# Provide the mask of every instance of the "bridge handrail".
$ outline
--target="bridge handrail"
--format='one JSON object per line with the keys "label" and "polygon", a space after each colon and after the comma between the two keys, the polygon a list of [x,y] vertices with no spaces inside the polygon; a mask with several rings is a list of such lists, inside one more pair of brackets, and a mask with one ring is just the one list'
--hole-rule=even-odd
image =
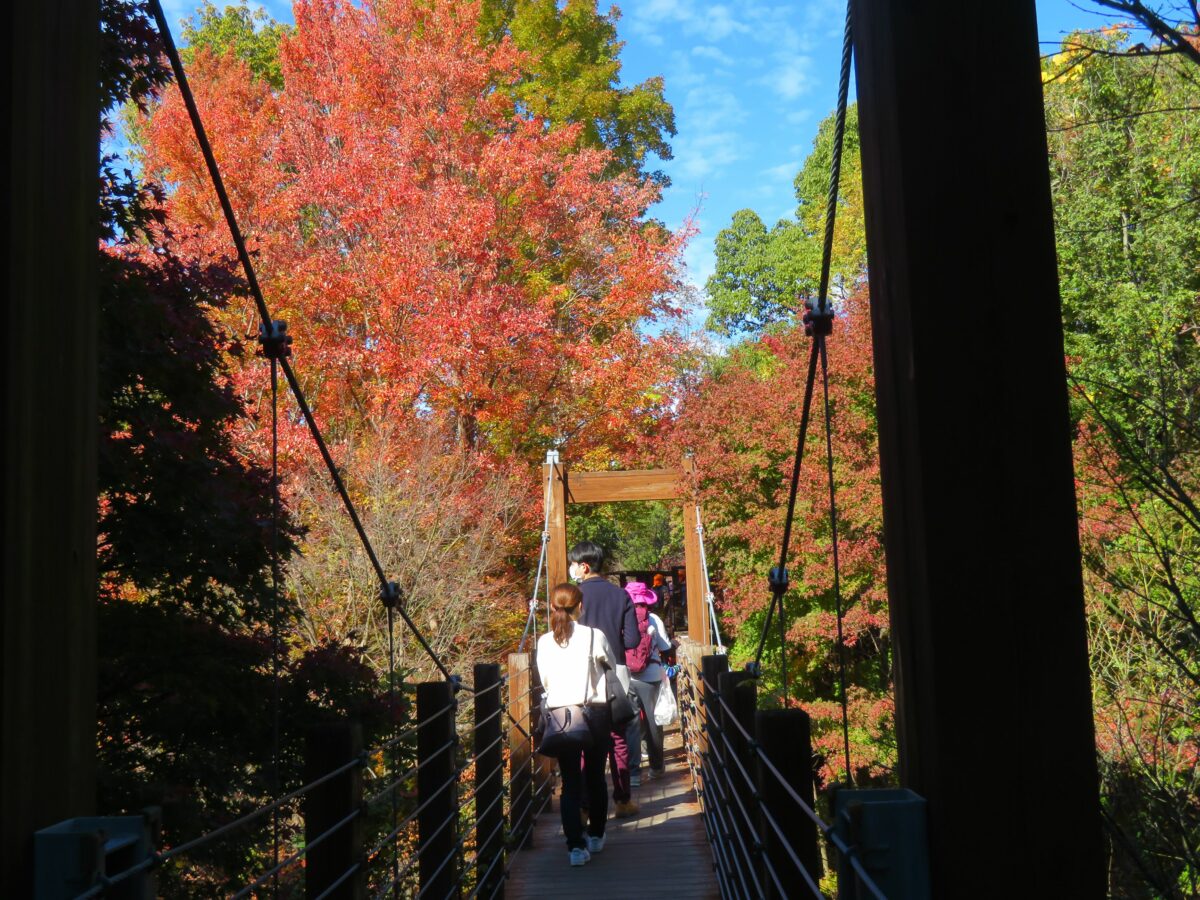
{"label": "bridge handrail", "polygon": [[[885,896],[866,869],[855,846],[847,843],[796,790],[765,751],[758,739],[747,729],[726,697],[699,669],[698,659],[686,653],[681,655],[679,701],[690,770],[714,856],[714,864],[723,898],[768,895],[759,873],[767,877],[779,896],[788,895],[780,873],[768,854],[763,852],[767,831],[777,838],[784,855],[814,898],[824,897],[818,882],[797,853],[794,836],[785,833],[767,797],[786,796],[816,828],[821,837],[848,862],[865,894],[883,900]],[[747,760],[752,759],[782,792],[759,789]],[[755,824],[755,814],[761,815],[762,826]],[[734,746],[734,734],[744,746]],[[744,784],[746,800],[738,788]]]}
{"label": "bridge handrail", "polygon": [[[445,761],[445,754],[454,754],[449,777],[422,793],[419,778],[414,806],[394,821],[315,896],[327,897],[355,876],[366,877],[389,857],[388,850],[398,853],[390,873],[371,889],[375,896],[386,896],[399,886],[408,894],[413,870],[429,853],[434,841],[450,830],[456,836],[446,855],[433,861],[431,874],[424,876],[431,882],[452,866],[460,867],[450,892],[457,895],[465,884],[467,898],[494,897],[502,890],[515,853],[523,847],[536,819],[551,799],[554,781],[538,763],[532,737],[541,689],[528,654],[513,654],[508,664],[525,670],[520,689],[514,693],[509,672],[465,700],[467,704],[489,694],[497,709],[479,709],[466,722],[456,697],[392,737],[279,798],[191,840],[150,856],[126,869],[100,880],[74,899],[93,900],[137,876],[192,853],[308,795],[337,778],[370,766],[371,757],[410,744],[425,727],[441,720],[453,735],[403,770],[395,772],[384,787],[364,799],[359,781],[356,800],[344,815],[291,854],[267,868],[232,895],[243,898],[283,874],[357,820],[368,818],[382,803],[416,778],[431,759]],[[440,816],[437,823],[420,835],[420,846],[410,846],[427,813]],[[429,886],[412,884],[416,897],[429,897]],[[498,817],[485,835],[478,828],[492,817]],[[462,777],[474,768],[473,785]],[[506,731],[502,726],[506,718],[513,726]],[[452,792],[452,801],[445,803],[445,793]],[[444,817],[436,808],[444,804]],[[448,713],[453,723],[444,723]]]}

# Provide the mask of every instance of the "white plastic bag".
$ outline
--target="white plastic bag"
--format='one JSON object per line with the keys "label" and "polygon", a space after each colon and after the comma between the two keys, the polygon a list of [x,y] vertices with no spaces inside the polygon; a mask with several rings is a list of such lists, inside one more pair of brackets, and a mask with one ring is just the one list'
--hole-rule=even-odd
{"label": "white plastic bag", "polygon": [[664,672],[663,677],[655,704],[654,715],[656,723],[661,727],[665,727],[676,720],[678,713],[678,708],[669,680]]}

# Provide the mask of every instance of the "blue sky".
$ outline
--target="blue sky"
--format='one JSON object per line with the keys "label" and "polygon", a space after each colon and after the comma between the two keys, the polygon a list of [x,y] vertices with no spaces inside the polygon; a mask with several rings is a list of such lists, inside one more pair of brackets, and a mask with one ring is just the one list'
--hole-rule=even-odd
{"label": "blue sky", "polygon": [[[624,0],[618,31],[624,41],[622,82],[635,83],[655,74],[664,76],[667,98],[675,108],[678,134],[672,142],[675,157],[661,166],[673,181],[653,215],[678,228],[693,211],[700,231],[686,252],[690,282],[700,288],[714,267],[713,239],[739,209],[752,207],[768,224],[794,212],[792,182],[812,144],[818,124],[835,106],[845,0]],[[1071,30],[1104,24],[1105,19],[1081,9],[1070,0],[1038,0],[1039,36],[1042,41],[1056,41]],[[164,5],[174,27],[198,5],[190,0],[165,0]],[[292,21],[290,0],[268,0],[261,4],[277,21]],[[690,317],[697,326],[704,318],[698,308]]]}

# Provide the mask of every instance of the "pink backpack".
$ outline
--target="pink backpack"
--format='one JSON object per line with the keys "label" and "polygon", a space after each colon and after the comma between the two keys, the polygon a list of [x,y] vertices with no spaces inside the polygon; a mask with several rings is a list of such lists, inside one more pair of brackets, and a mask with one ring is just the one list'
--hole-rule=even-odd
{"label": "pink backpack", "polygon": [[653,636],[649,632],[649,612],[645,604],[633,604],[638,623],[639,641],[636,647],[625,650],[626,664],[632,674],[638,674],[644,671],[650,663],[653,645]]}

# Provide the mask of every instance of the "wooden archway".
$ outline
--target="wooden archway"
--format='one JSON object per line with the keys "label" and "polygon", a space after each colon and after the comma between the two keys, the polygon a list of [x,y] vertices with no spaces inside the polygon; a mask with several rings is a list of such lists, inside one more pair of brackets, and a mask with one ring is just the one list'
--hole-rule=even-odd
{"label": "wooden archway", "polygon": [[543,482],[547,490],[548,527],[547,572],[550,586],[568,581],[566,521],[568,503],[587,503],[653,501],[679,501],[682,505],[684,524],[685,578],[687,589],[688,636],[702,645],[710,644],[710,627],[706,597],[708,592],[707,575],[700,561],[699,506],[695,493],[695,463],[688,457],[680,469],[661,469],[570,473],[563,463],[543,463]]}

